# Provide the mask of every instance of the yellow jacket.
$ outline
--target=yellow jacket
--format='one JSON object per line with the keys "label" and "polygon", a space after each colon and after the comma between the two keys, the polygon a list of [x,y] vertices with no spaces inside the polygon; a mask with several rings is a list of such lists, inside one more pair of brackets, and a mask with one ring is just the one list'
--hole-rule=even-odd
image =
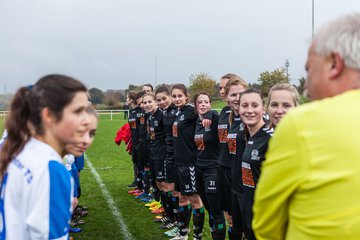
{"label": "yellow jacket", "polygon": [[328,240],[335,239],[360,239],[360,90],[353,90],[337,96],[311,103],[290,111],[281,122],[269,144],[269,149],[262,167],[262,171],[255,195],[253,228],[257,238],[269,240],[276,239],[324,239]]}

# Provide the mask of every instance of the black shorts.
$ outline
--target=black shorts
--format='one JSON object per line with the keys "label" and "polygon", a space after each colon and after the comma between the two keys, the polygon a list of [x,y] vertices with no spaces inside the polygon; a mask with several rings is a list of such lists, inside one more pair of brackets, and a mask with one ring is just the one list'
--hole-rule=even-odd
{"label": "black shorts", "polygon": [[165,181],[164,166],[164,161],[162,160],[155,160],[153,159],[151,160],[154,165],[154,170],[156,178],[156,181],[160,182]]}
{"label": "black shorts", "polygon": [[219,199],[220,206],[222,210],[227,212],[231,215],[232,210],[231,191],[231,169],[219,165],[217,173],[217,187]]}
{"label": "black shorts", "polygon": [[166,182],[170,183],[174,183],[175,181],[175,167],[173,159],[166,158],[164,162],[164,171]]}
{"label": "black shorts", "polygon": [[191,194],[197,193],[196,186],[196,173],[195,164],[191,165],[187,165],[175,165],[175,190],[179,192],[183,195],[193,195]]}
{"label": "black shorts", "polygon": [[197,183],[197,188],[200,189],[204,189],[202,190],[206,193],[217,193],[217,168],[206,168],[208,169],[197,168],[197,173],[196,177]]}

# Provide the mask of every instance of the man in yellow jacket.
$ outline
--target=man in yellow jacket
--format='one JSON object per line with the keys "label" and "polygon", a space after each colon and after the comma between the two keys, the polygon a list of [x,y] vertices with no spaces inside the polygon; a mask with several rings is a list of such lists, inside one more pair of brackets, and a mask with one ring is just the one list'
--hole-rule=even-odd
{"label": "man in yellow jacket", "polygon": [[297,240],[306,239],[360,239],[360,88],[360,14],[353,14],[342,18],[328,24],[317,34],[309,49],[306,67],[308,78],[306,85],[310,98],[315,101],[290,111],[278,126],[269,147],[255,195],[253,228],[257,238],[269,240],[276,239],[293,239]]}

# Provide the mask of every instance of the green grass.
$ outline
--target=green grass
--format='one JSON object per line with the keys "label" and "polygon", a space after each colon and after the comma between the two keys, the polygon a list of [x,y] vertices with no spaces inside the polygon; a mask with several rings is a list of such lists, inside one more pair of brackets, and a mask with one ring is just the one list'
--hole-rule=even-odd
{"label": "green grass", "polygon": [[212,110],[213,109],[221,109],[219,110],[218,110],[219,114],[221,110],[225,105],[225,102],[221,101],[215,101],[211,103]]}
{"label": "green grass", "polygon": [[[119,147],[113,142],[117,129],[126,122],[120,114],[115,116],[113,121],[106,115],[101,115],[94,143],[87,152],[87,156],[100,176],[114,201],[115,205],[121,213],[129,231],[135,239],[142,240],[144,239],[149,240],[170,239],[163,234],[164,230],[158,228],[159,224],[152,221],[154,216],[139,200],[135,200],[134,197],[127,194],[128,189],[126,187],[132,180],[133,175],[132,164],[130,157],[125,151],[125,147],[123,144]],[[82,195],[79,201],[81,205],[85,205],[89,207],[89,214],[84,218],[86,222],[82,227],[83,231],[75,234],[71,234],[76,240],[89,239],[124,239],[120,229],[100,189],[87,164],[81,174]],[[208,223],[206,218],[205,223],[203,239],[211,239]],[[192,233],[188,238],[191,239]]]}

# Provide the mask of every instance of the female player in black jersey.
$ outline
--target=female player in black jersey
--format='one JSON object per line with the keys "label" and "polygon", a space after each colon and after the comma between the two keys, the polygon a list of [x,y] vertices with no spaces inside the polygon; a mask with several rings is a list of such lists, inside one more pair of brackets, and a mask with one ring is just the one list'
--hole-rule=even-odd
{"label": "female player in black jersey", "polygon": [[244,209],[242,210],[242,214],[245,225],[244,231],[246,239],[251,240],[255,239],[255,236],[252,230],[252,219],[253,217],[252,208],[254,200],[254,196],[256,185],[260,176],[261,163],[265,160],[265,156],[268,146],[268,142],[273,133],[273,128],[269,128],[263,119],[263,115],[265,112],[264,102],[260,92],[253,89],[249,89],[241,94],[240,101],[240,116],[245,126],[245,134],[246,144],[242,158],[242,178],[244,197]]}
{"label": "female player in black jersey", "polygon": [[148,198],[153,196],[150,196],[150,188],[152,184],[154,188],[154,196],[158,201],[160,197],[160,194],[156,185],[155,180],[151,182],[151,172],[150,174],[151,163],[149,159],[149,152],[150,146],[148,129],[147,125],[147,121],[150,115],[145,109],[143,98],[146,91],[140,91],[137,95],[137,101],[140,102],[140,106],[143,110],[139,120],[139,148],[138,152],[139,164],[138,164],[142,170],[141,175],[143,186],[144,192],[134,198],[143,199]]}
{"label": "female player in black jersey", "polygon": [[[165,133],[166,153],[164,164],[164,173],[165,181],[161,183],[163,188],[164,194],[164,200],[165,216],[162,222],[167,223],[163,225],[163,229],[169,229],[175,226],[175,224],[178,220],[178,211],[179,205],[178,192],[175,191],[174,176],[174,157],[172,129],[173,122],[175,121],[176,116],[177,108],[172,102],[170,94],[170,91],[167,87],[163,86],[158,88],[155,93],[156,100],[159,107],[163,112],[163,118],[162,122],[164,126]],[[178,231],[177,227],[171,231],[164,233],[170,236],[174,237]]]}
{"label": "female player in black jersey", "polygon": [[228,81],[225,87],[225,93],[228,104],[229,103],[231,111],[229,115],[229,122],[228,133],[226,138],[229,154],[227,159],[221,160],[226,163],[229,168],[223,168],[224,180],[223,186],[227,187],[227,192],[225,192],[226,196],[232,200],[227,202],[227,203],[232,205],[226,207],[230,210],[232,218],[232,226],[230,225],[228,233],[229,233],[229,239],[241,239],[242,235],[243,224],[240,212],[242,195],[241,174],[241,164],[239,160],[239,154],[242,154],[244,143],[242,131],[242,123],[239,114],[239,104],[240,94],[248,87],[245,81],[238,77]]}
{"label": "female player in black jersey", "polygon": [[275,85],[270,89],[269,93],[269,97],[267,109],[267,112],[270,118],[271,127],[275,127],[280,121],[282,117],[286,114],[288,110],[299,105],[299,98],[300,100],[299,94],[295,87],[290,84],[286,83],[280,83]]}
{"label": "female player in black jersey", "polygon": [[[220,207],[217,191],[217,173],[218,165],[219,143],[217,128],[219,116],[217,112],[211,110],[211,100],[210,95],[206,92],[200,92],[194,96],[194,102],[197,114],[198,114],[194,137],[197,147],[196,172],[197,189],[206,209],[209,211],[209,222],[213,239],[221,240],[225,239],[226,233],[224,214]],[[205,114],[210,112],[212,116],[212,121],[211,126],[207,128],[201,124]]]}
{"label": "female player in black jersey", "polygon": [[141,168],[139,168],[139,158],[138,154],[139,150],[139,132],[140,118],[142,115],[143,110],[142,109],[139,105],[138,100],[137,93],[133,92],[129,92],[128,95],[127,100],[130,108],[128,120],[131,130],[132,152],[132,158],[134,169],[134,180],[137,184],[137,188],[142,188],[141,179]]}
{"label": "female player in black jersey", "polygon": [[[145,110],[149,115],[147,119],[147,124],[149,133],[150,145],[150,165],[152,170],[151,173],[156,183],[155,183],[160,191],[163,191],[163,182],[165,181],[164,170],[164,163],[166,150],[165,137],[165,132],[163,122],[163,113],[158,107],[154,94],[149,92],[143,96],[143,106]],[[148,165],[144,170],[149,171]],[[164,202],[164,199],[161,200]]]}
{"label": "female player in black jersey", "polygon": [[196,174],[195,170],[196,152],[196,145],[194,139],[195,127],[197,116],[192,106],[187,104],[189,99],[186,87],[182,84],[175,84],[172,88],[171,93],[173,102],[178,109],[177,115],[173,125],[174,152],[175,166],[175,188],[179,193],[179,227],[180,231],[178,235],[171,240],[175,240],[188,239],[188,229],[191,212],[191,206],[193,210],[194,239],[202,239],[202,230],[204,222],[204,210],[202,202],[196,188]]}

